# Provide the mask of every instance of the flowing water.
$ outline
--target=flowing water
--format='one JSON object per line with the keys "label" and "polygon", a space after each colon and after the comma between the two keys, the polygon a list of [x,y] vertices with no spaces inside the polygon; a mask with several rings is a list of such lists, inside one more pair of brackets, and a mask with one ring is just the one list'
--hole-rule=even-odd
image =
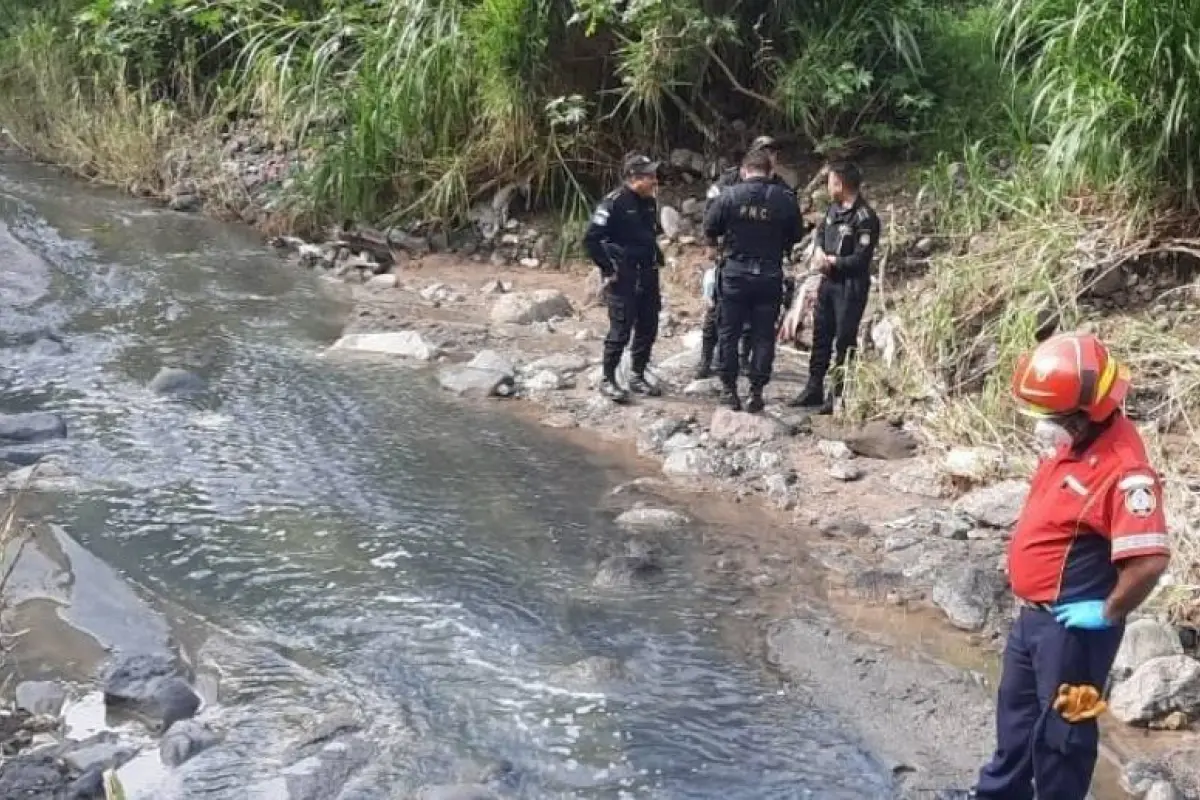
{"label": "flowing water", "polygon": [[[225,742],[133,795],[141,797],[287,797],[288,743],[313,722],[351,711],[362,719],[366,735],[343,748],[350,780],[328,798],[404,798],[422,784],[455,782],[466,766],[506,759],[515,767],[508,795],[527,798],[881,798],[890,795],[887,771],[837,721],[775,686],[721,643],[715,623],[730,603],[674,567],[661,584],[616,594],[591,589],[595,554],[621,542],[608,513],[598,510],[617,476],[612,466],[502,412],[461,406],[440,396],[421,372],[397,365],[325,359],[320,352],[337,336],[345,306],[312,275],[284,266],[248,232],[73,184],[41,168],[6,162],[0,165],[0,345],[0,411],[54,410],[68,417],[69,436],[55,445],[80,485],[38,500],[37,510],[153,602],[187,616],[197,667],[218,676],[220,689],[204,713],[228,731]],[[121,639],[147,627],[123,621],[120,600],[107,590],[71,612],[80,626]],[[193,369],[212,390],[201,405],[161,399],[145,387],[163,365]],[[630,677],[617,688],[563,680],[562,668],[591,655],[622,659]]]}

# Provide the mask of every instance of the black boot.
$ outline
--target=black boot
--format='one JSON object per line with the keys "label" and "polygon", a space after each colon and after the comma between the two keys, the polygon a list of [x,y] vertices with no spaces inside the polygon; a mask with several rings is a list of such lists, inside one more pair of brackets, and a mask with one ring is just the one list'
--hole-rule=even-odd
{"label": "black boot", "polygon": [[765,406],[765,401],[763,395],[763,391],[761,387],[751,387],[750,397],[746,407],[747,412],[752,413],[758,413],[762,412]]}
{"label": "black boot", "polygon": [[826,401],[823,391],[819,388],[815,388],[810,385],[799,395],[786,404],[790,407],[794,407],[812,409],[818,409],[823,407]]}
{"label": "black boot", "polygon": [[642,374],[634,374],[631,378],[629,384],[629,390],[635,394],[651,397],[657,397],[661,395],[661,391],[658,386],[648,382]]}
{"label": "black boot", "polygon": [[696,380],[702,380],[711,377],[713,374],[711,367],[711,357],[703,357],[703,355],[696,369],[694,376]]}
{"label": "black boot", "polygon": [[737,391],[736,386],[725,385],[722,389],[718,402],[721,405],[736,411],[742,411],[742,406],[741,401]]}
{"label": "black boot", "polygon": [[629,399],[629,393],[619,385],[614,377],[605,377],[600,384],[599,391],[601,395],[616,403],[626,403]]}

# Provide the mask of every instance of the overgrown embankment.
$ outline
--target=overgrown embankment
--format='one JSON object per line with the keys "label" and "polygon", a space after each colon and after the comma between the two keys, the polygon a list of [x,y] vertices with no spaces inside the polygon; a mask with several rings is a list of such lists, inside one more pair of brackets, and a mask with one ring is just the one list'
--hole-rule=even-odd
{"label": "overgrown embankment", "polygon": [[[934,445],[968,442],[1020,451],[1020,427],[1004,397],[1014,356],[1048,327],[1095,326],[1134,367],[1140,385],[1134,409],[1150,426],[1170,488],[1177,533],[1195,516],[1195,425],[1200,419],[1200,326],[1196,320],[1196,120],[1200,118],[1200,11],[1187,3],[1050,0],[966,4],[919,0],[787,3],[579,0],[251,0],[63,0],[12,3],[0,56],[0,119],[18,146],[88,177],[169,199],[179,209],[203,204],[268,228],[315,231],[349,221],[405,225],[426,241],[447,241],[502,189],[519,186],[530,206],[561,212],[567,237],[625,149],[687,147],[706,156],[699,172],[759,131],[786,132],[793,152],[830,156],[873,152],[916,161],[916,197],[889,208],[875,338],[886,356],[860,360],[846,413],[861,418],[899,411],[921,417]],[[1181,535],[1176,613],[1194,614],[1199,578],[1194,538]],[[676,170],[676,180],[704,180],[691,168]]]}

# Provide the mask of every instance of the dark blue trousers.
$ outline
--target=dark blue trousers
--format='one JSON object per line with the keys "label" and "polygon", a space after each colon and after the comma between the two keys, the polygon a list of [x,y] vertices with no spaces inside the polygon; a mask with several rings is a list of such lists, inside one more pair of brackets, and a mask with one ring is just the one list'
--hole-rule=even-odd
{"label": "dark blue trousers", "polygon": [[976,790],[978,800],[1033,800],[1036,791],[1036,800],[1084,800],[1088,793],[1098,753],[1099,733],[1096,721],[1069,723],[1051,707],[1060,684],[1092,685],[1102,692],[1123,635],[1122,626],[1103,631],[1066,629],[1048,611],[1023,606],[1006,643],[997,704],[997,748],[991,762],[981,770]]}

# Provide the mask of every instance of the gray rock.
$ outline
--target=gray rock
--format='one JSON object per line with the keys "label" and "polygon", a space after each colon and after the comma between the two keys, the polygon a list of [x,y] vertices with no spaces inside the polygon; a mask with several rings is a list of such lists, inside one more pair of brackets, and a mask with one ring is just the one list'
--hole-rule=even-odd
{"label": "gray rock", "polygon": [[67,431],[66,422],[60,414],[47,412],[29,412],[25,413],[0,415],[0,444],[19,443],[31,443],[64,437]]}
{"label": "gray rock", "polygon": [[194,720],[185,720],[174,723],[167,731],[159,743],[160,758],[163,764],[170,767],[178,767],[195,756],[219,743],[220,737],[206,726]]}
{"label": "gray rock", "polygon": [[974,490],[963,497],[955,504],[956,508],[983,525],[994,528],[1011,528],[1016,522],[1028,494],[1029,486],[1025,481],[1015,480],[1007,480],[993,485]]}
{"label": "gray rock", "polygon": [[531,375],[523,381],[523,386],[527,391],[536,393],[557,391],[569,387],[571,383],[558,373],[551,370],[542,370]]}
{"label": "gray rock", "polygon": [[660,209],[660,223],[663,233],[668,237],[672,239],[678,238],[685,230],[686,221],[678,210],[669,205],[663,204]]}
{"label": "gray rock", "polygon": [[713,474],[716,468],[715,462],[710,453],[699,448],[687,448],[675,450],[669,453],[662,465],[662,472],[668,476],[677,477],[696,477]]}
{"label": "gray rock", "polygon": [[854,458],[854,454],[845,442],[836,440],[826,440],[822,439],[817,444],[818,450],[826,457],[836,460],[842,460]]}
{"label": "gray rock", "polygon": [[440,348],[427,340],[417,331],[397,331],[395,332],[349,334],[342,337],[330,347],[330,351],[356,351],[396,356],[421,361],[431,361],[440,354]]}
{"label": "gray rock", "polygon": [[489,369],[479,369],[465,365],[446,366],[437,372],[437,380],[441,387],[459,396],[480,398],[495,397],[507,397],[513,394],[515,388],[513,374]]}
{"label": "gray rock", "polygon": [[515,374],[516,370],[514,362],[509,358],[493,350],[488,349],[478,352],[466,366],[476,369],[499,372],[511,375]]}
{"label": "gray rock", "polygon": [[665,443],[678,433],[686,431],[690,425],[690,419],[678,417],[668,417],[656,420],[641,429],[638,434],[636,446],[639,454],[643,455],[661,452]]}
{"label": "gray rock", "polygon": [[62,758],[76,771],[82,773],[98,768],[102,771],[109,768],[118,768],[135,756],[135,751],[122,743],[114,733],[104,732],[77,743],[71,743],[62,750]]}
{"label": "gray rock", "polygon": [[859,480],[863,477],[863,473],[862,469],[853,464],[842,461],[838,461],[831,465],[828,470],[829,475],[835,479],[844,482],[851,482]]}
{"label": "gray rock", "polygon": [[690,519],[685,515],[669,509],[642,507],[628,510],[617,517],[615,521],[617,525],[628,530],[637,531],[672,531],[686,527],[690,523]]}
{"label": "gray rock", "polygon": [[376,291],[384,291],[394,289],[399,285],[399,280],[397,275],[387,273],[372,276],[365,284],[365,288]]}
{"label": "gray rock", "polygon": [[842,516],[825,520],[819,524],[819,529],[823,535],[833,538],[842,538],[857,539],[865,537],[871,534],[871,527],[866,523],[855,517]]}
{"label": "gray rock", "polygon": [[1135,760],[1125,763],[1122,767],[1120,778],[1121,787],[1127,792],[1137,797],[1143,797],[1154,784],[1168,780],[1169,773],[1165,766],[1156,762],[1144,760]]}
{"label": "gray rock", "polygon": [[137,653],[129,655],[117,655],[106,668],[103,680],[104,702],[111,708],[128,711],[141,718],[159,730],[165,730],[177,721],[193,717],[200,705],[200,700],[185,681],[178,674],[178,665],[174,658],[166,654]]}
{"label": "gray rock", "polygon": [[197,195],[193,194],[180,194],[170,198],[168,205],[171,210],[178,212],[193,212],[197,211],[201,208],[202,202],[201,198]]}
{"label": "gray rock", "polygon": [[770,416],[744,413],[722,408],[714,412],[709,429],[709,433],[713,440],[727,445],[744,446],[756,443],[773,441],[788,434],[787,426]]}
{"label": "gray rock", "polygon": [[705,209],[705,201],[697,198],[686,198],[682,203],[680,209],[684,216],[694,219],[701,217]]}
{"label": "gray rock", "polygon": [[500,800],[499,796],[485,785],[479,784],[453,784],[455,785],[431,786],[422,787],[417,794],[417,800]]}
{"label": "gray rock", "polygon": [[486,295],[495,295],[504,294],[510,291],[510,286],[504,282],[499,280],[492,280],[480,288],[480,293]]}
{"label": "gray rock", "polygon": [[1004,589],[1003,583],[994,570],[972,565],[967,565],[958,568],[937,582],[932,591],[933,602],[943,611],[954,626],[967,631],[977,631],[983,628]]}
{"label": "gray rock", "polygon": [[17,469],[4,476],[5,483],[10,490],[20,490],[27,487],[35,491],[74,491],[80,488],[80,482],[70,472],[62,458],[55,454],[42,458],[29,466]]}
{"label": "gray rock", "polygon": [[555,290],[538,290],[533,292],[504,294],[496,301],[491,310],[490,319],[493,324],[530,324],[538,322],[547,322],[557,317],[569,317],[574,313],[570,302],[562,292]]}
{"label": "gray rock", "polygon": [[1143,725],[1176,711],[1192,716],[1200,712],[1200,663],[1184,654],[1152,658],[1144,663],[1127,679],[1114,687],[1109,700],[1109,709],[1115,718],[1127,724]]}
{"label": "gray rock", "polygon": [[524,368],[525,372],[532,374],[544,371],[551,371],[562,374],[574,374],[586,370],[590,364],[588,357],[584,355],[571,353],[559,353],[542,357],[531,362]]}
{"label": "gray rock", "polygon": [[32,800],[54,800],[66,796],[75,776],[67,763],[51,753],[37,752],[0,760],[0,798],[28,798]]}
{"label": "gray rock", "polygon": [[35,715],[45,715],[57,717],[61,711],[66,699],[66,693],[64,688],[56,682],[48,681],[26,681],[17,686],[15,692],[15,699],[17,708],[25,710]]}
{"label": "gray rock", "polygon": [[194,396],[204,393],[207,389],[207,385],[203,379],[188,370],[172,367],[163,367],[149,383],[149,389],[157,394],[177,396]]}
{"label": "gray rock", "polygon": [[1127,679],[1141,666],[1152,659],[1164,656],[1181,655],[1183,650],[1180,638],[1171,626],[1147,618],[1132,620],[1126,627],[1120,649],[1113,664],[1112,675],[1115,680],[1120,681]]}
{"label": "gray rock", "polygon": [[721,383],[719,378],[706,378],[691,381],[683,388],[683,394],[690,397],[715,397],[719,395],[721,391]]}

